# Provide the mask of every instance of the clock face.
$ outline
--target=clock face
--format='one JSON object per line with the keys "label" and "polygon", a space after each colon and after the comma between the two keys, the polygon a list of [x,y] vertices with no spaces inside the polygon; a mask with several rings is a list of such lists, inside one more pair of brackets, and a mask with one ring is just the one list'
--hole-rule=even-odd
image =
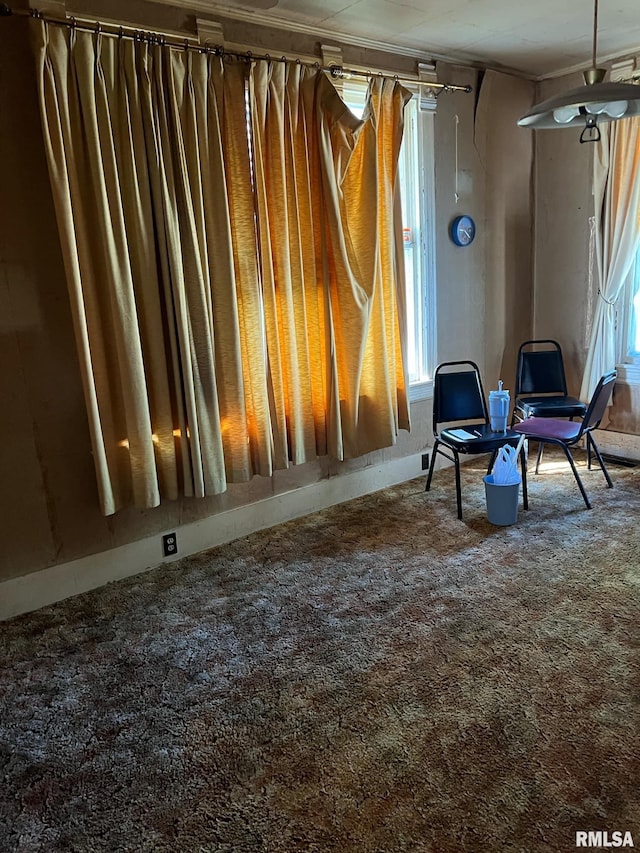
{"label": "clock face", "polygon": [[451,228],[451,237],[454,243],[459,246],[468,246],[473,240],[476,233],[476,229],[474,221],[469,215],[463,215],[455,218],[452,223]]}

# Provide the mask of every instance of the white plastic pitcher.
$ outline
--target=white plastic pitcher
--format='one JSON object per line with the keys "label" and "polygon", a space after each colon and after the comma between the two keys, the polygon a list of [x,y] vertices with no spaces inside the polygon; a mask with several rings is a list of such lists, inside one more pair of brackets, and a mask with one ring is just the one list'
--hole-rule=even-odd
{"label": "white plastic pitcher", "polygon": [[492,431],[497,432],[505,432],[507,428],[507,422],[510,405],[510,395],[508,390],[503,390],[503,383],[501,379],[498,384],[498,390],[489,391],[489,406],[490,426]]}

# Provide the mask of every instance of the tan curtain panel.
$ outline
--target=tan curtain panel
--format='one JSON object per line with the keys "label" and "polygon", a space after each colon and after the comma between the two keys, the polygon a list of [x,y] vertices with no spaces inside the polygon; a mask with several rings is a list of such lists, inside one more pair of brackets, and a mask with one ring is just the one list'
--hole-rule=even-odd
{"label": "tan curtain panel", "polygon": [[256,196],[266,340],[269,368],[269,384],[274,414],[274,435],[276,457],[282,465],[289,456],[294,463],[301,463],[327,453],[326,436],[330,427],[326,419],[327,327],[325,297],[318,267],[322,265],[322,208],[314,127],[315,90],[318,72],[299,65],[259,62],[254,68],[250,80],[252,129],[255,156]]}
{"label": "tan curtain panel", "polygon": [[[319,142],[326,232],[325,287],[329,294],[335,358],[330,399],[337,412],[340,428],[330,439],[329,449],[335,456],[356,456],[394,443],[399,428],[409,429],[406,376],[400,332],[404,327],[404,296],[398,300],[398,284],[404,294],[404,260],[401,231],[400,196],[397,168],[402,135],[403,108],[411,93],[394,81],[375,78],[370,84],[362,121],[356,121],[324,74],[318,79]],[[401,320],[397,304],[403,307]]]}
{"label": "tan curtain panel", "polygon": [[410,429],[403,345],[405,337],[404,260],[401,232],[400,191],[397,171],[403,124],[403,108],[411,93],[392,80],[376,79],[370,84],[363,119],[355,119],[325,74],[299,66],[259,62],[251,76],[252,110],[258,198],[261,267],[264,286],[269,361],[275,398],[281,401],[290,426],[292,459],[300,462],[326,450],[336,458],[354,457],[395,443],[399,428]]}
{"label": "tan curtain panel", "polygon": [[228,485],[330,452],[339,459],[395,443],[398,429],[409,427],[402,349],[401,246],[395,182],[406,91],[392,82],[375,81],[362,122],[355,122],[324,74],[293,65],[243,62],[36,23],[35,27],[44,133],[82,373],[102,511],[108,515],[125,506],[154,507],[163,499],[221,493]]}

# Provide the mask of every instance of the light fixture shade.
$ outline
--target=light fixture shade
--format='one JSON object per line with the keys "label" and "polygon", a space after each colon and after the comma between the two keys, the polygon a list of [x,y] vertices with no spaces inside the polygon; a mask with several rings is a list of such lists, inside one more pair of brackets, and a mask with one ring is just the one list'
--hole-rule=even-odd
{"label": "light fixture shade", "polygon": [[[553,129],[577,126],[585,127],[585,113],[597,114],[599,121],[611,121],[640,114],[640,85],[625,83],[606,82],[581,86],[554,96],[535,106],[525,115],[518,120],[518,125],[539,129]],[[587,109],[589,105],[593,105],[592,110]]]}

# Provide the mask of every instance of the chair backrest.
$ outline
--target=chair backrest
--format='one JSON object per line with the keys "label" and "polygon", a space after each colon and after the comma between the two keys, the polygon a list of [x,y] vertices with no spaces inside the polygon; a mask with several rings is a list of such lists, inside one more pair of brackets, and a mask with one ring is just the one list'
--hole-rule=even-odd
{"label": "chair backrest", "polygon": [[595,429],[598,427],[607,408],[617,376],[616,370],[613,370],[603,375],[599,381],[593,394],[583,420],[581,433]]}
{"label": "chair backrest", "polygon": [[433,426],[435,434],[438,424],[460,421],[473,421],[481,419],[488,423],[488,412],[479,369],[473,361],[442,362],[436,369],[434,376]]}
{"label": "chair backrest", "polygon": [[515,397],[528,394],[558,394],[566,396],[568,392],[561,347],[555,340],[531,340],[524,343],[519,347],[516,374]]}

